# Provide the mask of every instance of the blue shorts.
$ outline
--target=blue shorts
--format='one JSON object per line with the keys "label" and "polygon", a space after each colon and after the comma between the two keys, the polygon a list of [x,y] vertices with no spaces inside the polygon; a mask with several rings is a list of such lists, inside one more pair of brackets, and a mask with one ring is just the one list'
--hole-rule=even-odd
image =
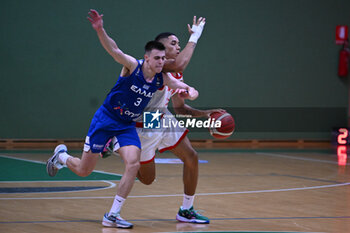
{"label": "blue shorts", "polygon": [[84,151],[88,152],[90,150],[94,153],[98,153],[102,152],[105,146],[109,139],[116,137],[121,147],[129,145],[134,145],[141,149],[141,145],[140,140],[137,133],[134,122],[126,122],[118,121],[112,118],[104,107],[98,109],[93,118],[87,135],[85,141],[84,147]]}

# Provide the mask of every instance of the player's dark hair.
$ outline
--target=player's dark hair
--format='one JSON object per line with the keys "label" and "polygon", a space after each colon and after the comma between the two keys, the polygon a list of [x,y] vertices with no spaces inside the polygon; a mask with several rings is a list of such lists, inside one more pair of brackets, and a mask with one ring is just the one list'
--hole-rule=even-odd
{"label": "player's dark hair", "polygon": [[162,51],[165,51],[165,48],[163,44],[157,41],[149,41],[145,46],[145,52],[148,53],[146,52],[150,52],[154,49]]}
{"label": "player's dark hair", "polygon": [[160,33],[160,34],[156,36],[155,41],[160,41],[162,39],[167,38],[172,35],[177,36],[173,33],[169,32],[162,32],[164,33]]}

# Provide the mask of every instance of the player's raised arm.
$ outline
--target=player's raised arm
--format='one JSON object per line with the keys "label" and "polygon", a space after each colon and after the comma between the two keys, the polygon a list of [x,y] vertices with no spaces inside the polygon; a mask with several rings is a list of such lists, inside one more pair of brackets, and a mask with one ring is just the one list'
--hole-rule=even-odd
{"label": "player's raised arm", "polygon": [[201,17],[197,20],[196,16],[194,16],[193,19],[193,24],[191,28],[189,24],[187,26],[190,34],[190,38],[187,44],[183,50],[180,53],[176,59],[171,59],[167,60],[164,66],[163,71],[166,72],[183,72],[189,63],[194,51],[199,38],[200,38],[205,24],[205,18]]}
{"label": "player's raised arm", "polygon": [[89,13],[87,18],[91,23],[93,28],[97,33],[99,39],[101,43],[104,48],[114,59],[116,61],[124,66],[132,72],[137,66],[138,65],[137,60],[129,55],[126,54],[121,51],[114,40],[110,38],[103,27],[103,14],[100,15],[96,10],[91,9]]}

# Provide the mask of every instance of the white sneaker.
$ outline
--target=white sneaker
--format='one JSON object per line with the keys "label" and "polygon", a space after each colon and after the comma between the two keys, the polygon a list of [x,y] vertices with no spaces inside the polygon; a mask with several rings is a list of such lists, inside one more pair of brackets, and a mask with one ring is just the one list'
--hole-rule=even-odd
{"label": "white sneaker", "polygon": [[67,152],[67,148],[64,144],[60,144],[55,148],[53,156],[47,161],[46,166],[47,173],[52,177],[55,176],[59,169],[63,168],[63,164],[60,163],[58,159],[60,153]]}
{"label": "white sneaker", "polygon": [[121,217],[119,213],[114,214],[110,215],[108,214],[110,213],[105,213],[103,217],[102,225],[108,227],[113,227],[122,228],[126,229],[133,228],[133,224],[128,222],[122,218]]}

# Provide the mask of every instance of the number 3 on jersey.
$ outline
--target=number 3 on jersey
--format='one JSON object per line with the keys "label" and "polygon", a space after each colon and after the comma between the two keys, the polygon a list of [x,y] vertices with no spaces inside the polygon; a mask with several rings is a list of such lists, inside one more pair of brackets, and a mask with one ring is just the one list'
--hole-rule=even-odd
{"label": "number 3 on jersey", "polygon": [[136,102],[134,102],[135,107],[136,106],[139,106],[142,101],[142,98],[138,97]]}

